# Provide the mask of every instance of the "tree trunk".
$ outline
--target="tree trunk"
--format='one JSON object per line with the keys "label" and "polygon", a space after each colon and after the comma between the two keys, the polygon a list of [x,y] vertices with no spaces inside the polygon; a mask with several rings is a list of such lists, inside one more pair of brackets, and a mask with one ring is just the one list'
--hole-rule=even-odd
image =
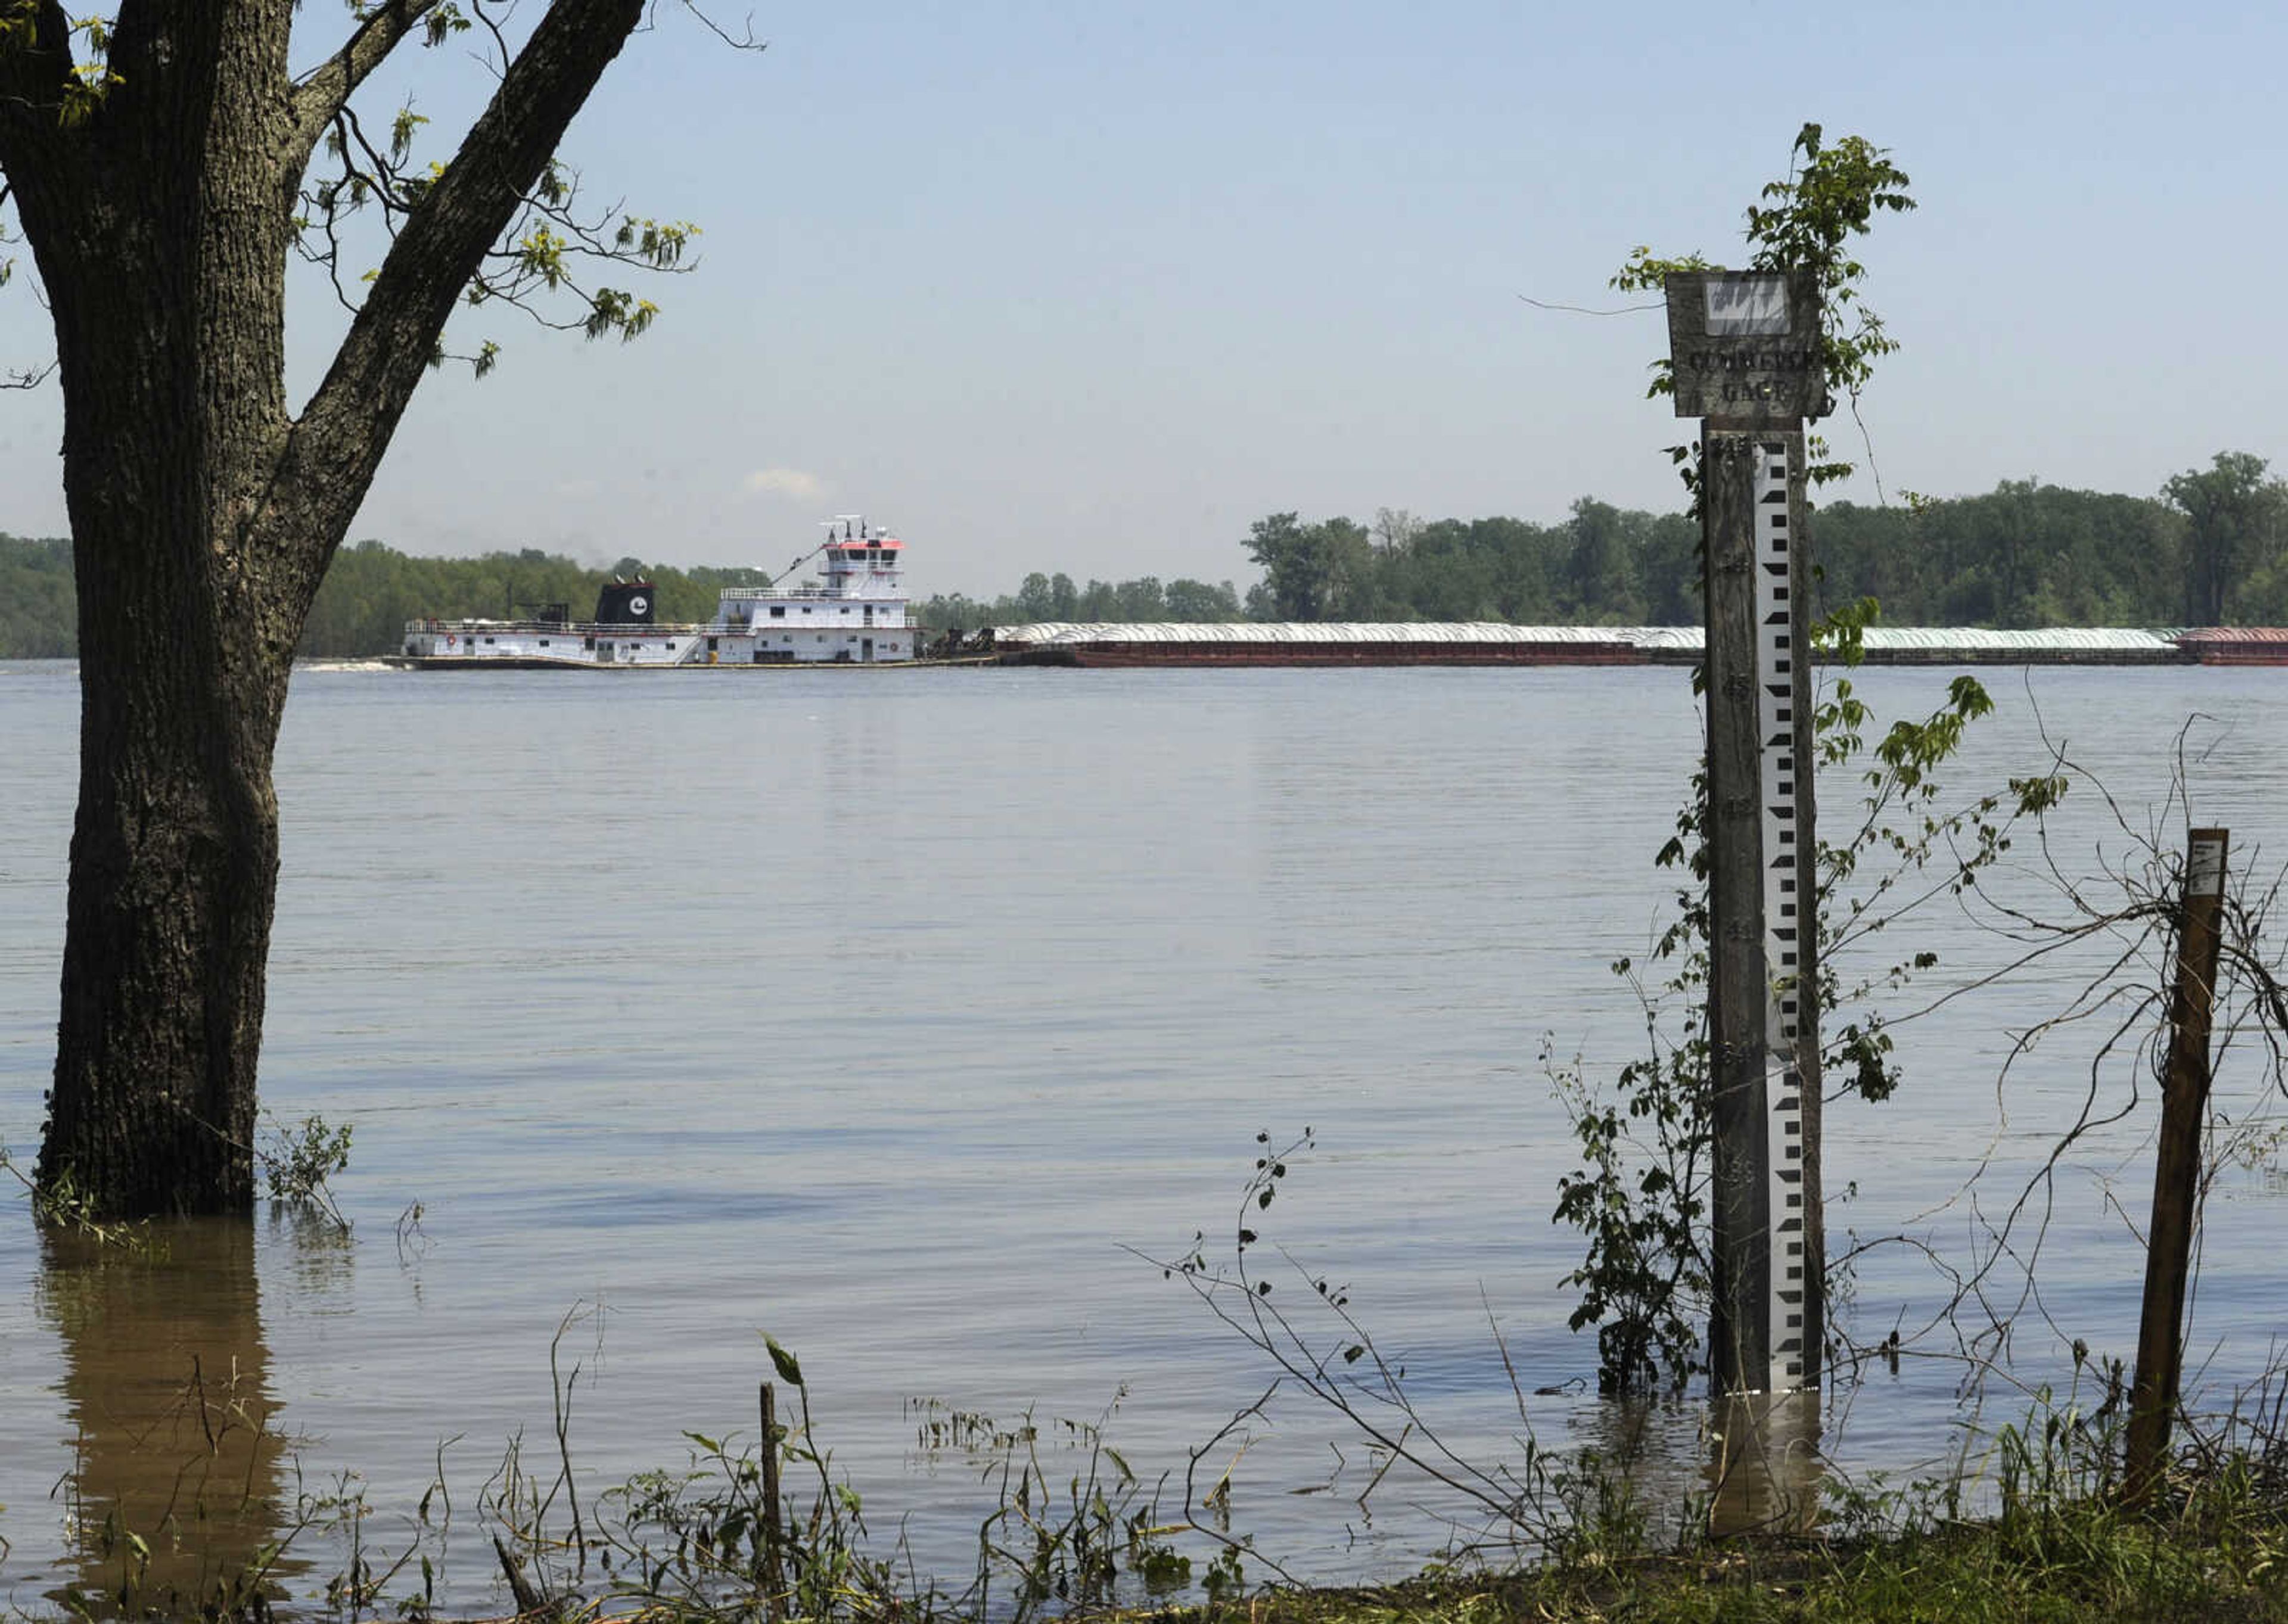
{"label": "tree trunk", "polygon": [[31,35],[0,39],[0,166],[51,298],[65,410],[64,479],[75,543],[82,672],[81,797],[73,840],[56,1067],[37,1178],[104,1216],[244,1211],[254,1200],[255,1085],[280,844],[271,765],[296,644],[314,597],[460,295],[526,196],[574,114],[643,15],[643,0],[552,0],[452,161],[409,207],[325,380],[297,421],[282,397],[285,273],[304,163],[358,83],[418,28],[433,0],[365,7],[342,51],[298,81],[287,70],[296,0],[144,0],[118,8],[108,90],[71,116],[70,26],[57,0],[24,0]]}
{"label": "tree trunk", "polygon": [[266,28],[242,13],[226,36],[219,18],[187,15],[174,48],[213,61],[202,107],[172,109],[204,139],[139,141],[95,147],[62,196],[34,181],[25,198],[53,309],[66,412],[64,474],[76,558],[82,693],[80,797],[72,844],[56,1072],[38,1178],[110,1214],[244,1211],[254,1200],[255,1085],[280,838],[271,768],[294,639],[311,592],[259,533],[255,513],[283,448],[282,322],[288,224],[273,159],[286,107],[249,88],[282,81],[283,9]]}
{"label": "tree trunk", "polygon": [[[73,839],[55,1087],[38,1175],[45,1186],[83,1192],[104,1211],[135,1214],[244,1210],[252,1200],[255,1081],[264,1005],[264,978],[278,865],[278,820],[270,769],[280,704],[258,693],[231,701],[212,692],[99,678],[83,683],[81,796]],[[138,617],[115,598],[81,619],[83,664],[163,658],[137,630]]]}

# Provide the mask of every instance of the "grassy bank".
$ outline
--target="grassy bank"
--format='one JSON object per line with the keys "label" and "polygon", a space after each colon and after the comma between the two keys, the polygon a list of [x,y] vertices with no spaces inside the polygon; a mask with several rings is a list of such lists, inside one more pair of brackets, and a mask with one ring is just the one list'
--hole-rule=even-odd
{"label": "grassy bank", "polygon": [[2193,1446],[2149,1509],[2132,1510],[2121,1503],[2111,1439],[2052,1430],[2028,1452],[2025,1434],[2005,1431],[1997,1514],[1974,1519],[1949,1515],[1963,1500],[1963,1484],[1870,1498],[1831,1490],[1818,1537],[1746,1536],[1660,1552],[1627,1540],[1577,1539],[1540,1564],[1505,1573],[1432,1573],[1393,1588],[1268,1593],[1250,1602],[1250,1624],[1378,1624],[1402,1619],[1497,1624],[1515,1620],[1631,1620],[1654,1624],[1714,1624],[1720,1620],[2288,1620],[2288,1461],[2275,1439],[2222,1454]]}
{"label": "grassy bank", "polygon": [[[1083,1471],[1064,1482],[1044,1474],[1030,1438],[1016,1440],[999,1504],[981,1525],[982,1563],[975,1584],[956,1593],[918,1581],[896,1552],[875,1549],[854,1494],[830,1480],[797,1424],[779,1464],[811,1480],[808,1493],[782,1485],[759,1455],[701,1438],[690,1471],[643,1475],[582,1509],[510,1461],[480,1501],[478,1549],[499,1555],[503,1612],[556,1624],[611,1618],[713,1624],[1028,1624],[1076,1617],[1125,1624],[1382,1624],[1424,1619],[1475,1624],[1608,1620],[1681,1624],[1743,1620],[2077,1620],[2288,1621],[2288,1480],[2281,1451],[2268,1443],[2223,1454],[2189,1448],[2149,1509],[2123,1507],[2109,1447],[2054,1432],[2036,1453],[2018,1452],[1997,1479],[1872,1495],[1829,1485],[1810,1535],[1647,1536],[1656,1523],[1675,1528],[1675,1508],[1641,1506],[1625,1477],[1572,1478],[1594,1494],[1588,1520],[1540,1519],[1545,1542],[1529,1558],[1521,1544],[1481,1547],[1494,1556],[1374,1588],[1268,1582],[1253,1550],[1217,1535],[1223,1554],[1200,1565],[1174,1553],[1216,1526],[1137,1500],[1132,1481],[1093,1475],[1116,1455],[1088,1445]],[[443,1620],[486,1610],[439,1604],[424,1551],[363,1549],[320,1591],[311,1565],[282,1587],[282,1545],[266,1546],[252,1563],[184,1588],[153,1583],[148,1545],[115,1548],[112,1581],[8,1614],[27,1619]],[[1968,1494],[1992,1503],[2001,1509],[1983,1518],[1955,1515]]]}
{"label": "grassy bank", "polygon": [[[570,1403],[580,1365],[551,1350],[558,1399],[552,1436],[512,1439],[496,1467],[448,1485],[441,1446],[436,1480],[414,1509],[373,1503],[354,1472],[323,1484],[305,1476],[258,1394],[234,1391],[235,1373],[192,1374],[155,1422],[110,1446],[94,1437],[59,1493],[75,1580],[63,1588],[17,1565],[0,1619],[430,1620],[514,1613],[564,1624],[613,1619],[753,1624],[1037,1624],[1063,1617],[1179,1624],[1381,1624],[1402,1619],[1493,1624],[1530,1620],[2288,1620],[2288,1389],[2276,1378],[2243,1395],[2237,1413],[2188,1423],[2169,1471],[2144,1509],[2122,1501],[2119,1371],[2087,1396],[2039,1394],[2021,1424],[1961,1433],[1950,1471],[1898,1489],[1823,1469],[1797,1414],[1713,1415],[1700,1446],[1729,1437],[1721,1484],[1629,1434],[1609,1452],[1529,1450],[1510,1467],[1474,1468],[1410,1419],[1345,1493],[1409,1504],[1442,1486],[1473,1512],[1471,1557],[1386,1588],[1319,1587],[1233,1525],[1229,1482],[1239,1455],[1222,1434],[1176,1477],[1140,1477],[1104,1434],[1117,1403],[1094,1422],[993,1418],[926,1398],[910,1403],[917,1457],[977,1483],[975,1570],[950,1576],[919,1572],[897,1504],[863,1503],[814,1430],[807,1384],[793,1352],[766,1339],[771,1366],[747,1439],[685,1433],[682,1459],[608,1485],[576,1469]],[[127,1454],[154,1470],[130,1477]]]}
{"label": "grassy bank", "polygon": [[2098,1505],[2066,1509],[2040,1526],[1989,1522],[1855,1542],[1744,1541],[1696,1554],[1554,1565],[1505,1576],[1433,1576],[1379,1589],[1272,1591],[1224,1612],[1259,1624],[1388,1624],[1400,1620],[1450,1620],[1456,1624],[1511,1624],[1514,1621],[1629,1620],[1651,1624],[1714,1624],[1749,1620],[1963,1621],[2128,1620],[2288,1621],[2288,1580],[2278,1561],[2288,1542],[2277,1506],[2258,1525],[2238,1521],[2229,1529],[2179,1522],[2132,1523]]}

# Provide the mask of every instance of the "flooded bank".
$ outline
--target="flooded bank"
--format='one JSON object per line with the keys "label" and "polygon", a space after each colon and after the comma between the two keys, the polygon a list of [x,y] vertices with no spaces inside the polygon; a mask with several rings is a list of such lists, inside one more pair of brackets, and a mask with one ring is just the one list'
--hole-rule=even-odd
{"label": "flooded bank", "polygon": [[[1699,730],[1682,673],[1642,669],[912,674],[893,685],[814,677],[674,688],[481,674],[442,684],[358,669],[298,675],[280,757],[286,844],[263,1070],[270,1110],[355,1123],[346,1246],[282,1223],[172,1240],[166,1268],[74,1256],[18,1219],[0,1224],[0,1589],[26,1600],[104,1574],[101,1524],[197,1509],[234,1541],[297,1526],[298,1588],[340,1570],[342,1533],[319,1503],[363,1498],[362,1540],[402,1549],[441,1477],[465,1510],[512,1446],[552,1451],[561,1374],[576,1367],[567,1428],[586,1490],[682,1461],[686,1430],[751,1435],[767,1331],[798,1352],[834,1458],[933,1572],[965,1573],[990,1493],[971,1454],[924,1446],[912,1409],[1101,1425],[1147,1481],[1230,1472],[1230,1522],[1300,1573],[1362,1576],[1413,1565],[1451,1537],[1463,1514],[1430,1484],[1380,1478],[1374,1453],[1290,1390],[1227,1433],[1271,1375],[1149,1259],[1230,1233],[1259,1131],[1316,1130],[1265,1232],[1347,1295],[1441,1436],[1492,1462],[1619,1436],[1594,1392],[1594,1338],[1566,1328],[1578,1240],[1550,1221],[1556,1183],[1578,1160],[1543,1055],[1609,1069],[1642,1042],[1642,1016],[1610,963],[1645,951],[1673,882],[1648,860],[1672,831]],[[1866,1343],[1901,1326],[1919,1350],[1823,1414],[1818,1448],[1854,1470],[1911,1474],[1957,1458],[1966,1372],[1983,1369],[1990,1420],[2072,1378],[2071,1342],[2129,1351],[2141,1261],[2130,1224],[2151,1178],[2132,1073],[2092,1074],[2078,1037],[2061,1033],[1998,1078],[2011,1040],[2087,970],[2060,962],[1900,1027],[1907,1082],[1892,1103],[1830,1112],[1831,1242],[1905,1236],[1861,1258],[1846,1323]],[[1986,675],[1999,706],[1950,780],[1989,784],[2041,765],[2046,726],[2157,825],[2186,717],[2205,717],[2188,757],[2200,820],[2231,826],[2236,863],[2287,850],[2288,706],[2276,672],[2189,668]],[[14,667],[0,694],[21,759],[0,788],[11,845],[0,882],[0,1138],[28,1161],[52,1045],[77,702],[69,670]],[[2194,1332],[2205,1392],[2228,1392],[2269,1358],[2283,1184],[2261,1146],[2212,1190]],[[1991,1300],[2015,1317],[2007,1345],[1962,1346],[1940,1311],[2030,1188],[2044,1289]],[[1964,983],[2007,960],[2009,947],[1943,907],[1919,928]],[[1703,1493],[1706,1417],[1685,1406],[1644,1446]],[[490,1548],[456,1534],[442,1594],[472,1609],[500,1596]],[[1948,672],[1887,669],[1859,679],[1884,716],[1938,703]],[[2070,798],[2059,833],[2078,852],[2118,852],[2120,828]],[[2095,1084],[2126,1116],[2048,1160]]]}

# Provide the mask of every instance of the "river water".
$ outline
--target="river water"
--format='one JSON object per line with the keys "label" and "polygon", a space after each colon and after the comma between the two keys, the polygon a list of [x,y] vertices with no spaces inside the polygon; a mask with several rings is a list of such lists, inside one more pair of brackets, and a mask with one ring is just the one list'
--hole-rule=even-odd
{"label": "river water", "polygon": [[[520,1432],[528,1470],[554,1474],[557,1374],[571,1382],[568,1452],[587,1490],[682,1458],[684,1430],[751,1433],[767,1333],[800,1355],[822,1442],[927,1571],[965,1576],[991,1496],[974,1454],[926,1446],[932,1420],[1033,1417],[1059,1480],[1063,1421],[1094,1422],[1177,1512],[1188,1450],[1204,1446],[1203,1489],[1229,1470],[1231,1525],[1300,1574],[1369,1575],[1418,1563],[1450,1535],[1454,1503],[1402,1471],[1359,1503],[1378,1460],[1346,1425],[1291,1392],[1221,1434],[1276,1373],[1150,1260],[1227,1249],[1259,1142],[1313,1135],[1259,1226],[1305,1271],[1273,1277],[1307,1325],[1311,1279],[1328,1278],[1456,1448],[1482,1461],[1609,1440],[1623,1419],[1594,1398],[1594,1338],[1566,1329],[1577,1240],[1549,1217],[1575,1149],[1544,1056],[1604,1073],[1642,1046],[1642,1018],[1610,961],[1644,953],[1673,883],[1648,860],[1671,832],[1698,733],[1679,669],[1129,672],[892,669],[642,677],[299,672],[277,766],[286,835],[263,1067],[268,1111],[354,1124],[346,1240],[287,1215],[169,1233],[163,1260],[121,1258],[37,1232],[20,1202],[0,1213],[0,1594],[28,1605],[69,1579],[100,1581],[102,1517],[147,1527],[194,1501],[289,1527],[297,1499],[363,1494],[368,1549],[401,1550],[440,1470],[463,1518]],[[1889,1105],[1832,1106],[1825,1139],[1832,1238],[1909,1236],[1863,1261],[1842,1321],[1867,1342],[1903,1324],[1911,1356],[1832,1406],[1823,1444],[1842,1470],[1909,1475],[1956,1457],[1966,1432],[1955,1329],[1921,1330],[2095,1089],[2108,1111],[2130,1100],[2136,1066],[2089,1067],[2100,1021],[2052,1034],[1997,1081],[2012,1032],[2055,1011],[2102,945],[1962,995],[1898,1032],[1908,1081]],[[2070,874],[2131,852],[2124,825],[2181,851],[2185,809],[2166,799],[2181,755],[2196,820],[2231,827],[2236,871],[2288,852],[2288,693],[2278,672],[2146,669],[1985,672],[1998,705],[1947,778],[1966,788],[2046,769],[2049,739],[2104,778],[2120,816],[2086,785],[2070,793],[2048,850]],[[0,1137],[29,1166],[50,1065],[75,757],[76,676],[63,664],[0,667],[9,768],[0,784]],[[2016,1419],[2030,1386],[2071,1379],[2069,1342],[2132,1355],[2154,1100],[2149,1082],[2129,1118],[2070,1147],[2011,1238],[2041,1282],[1975,1401],[1982,1425]],[[2274,1272],[2288,1186],[2263,1146],[2221,1171],[2208,1200],[2189,1378],[2214,1403],[2263,1369],[2284,1321]],[[1942,955],[1905,1007],[2005,962],[2014,949],[1945,900],[1875,945]],[[1890,669],[1858,680],[1884,717],[1935,705],[1949,673]],[[462,1536],[441,1573],[446,1602],[497,1603],[490,1549]],[[2056,913],[2036,844],[2022,839],[1985,891]],[[342,1564],[338,1525],[299,1533],[280,1573],[307,1593]],[[2254,1111],[2261,1081],[2245,1043],[2219,1084],[2228,1109]],[[1689,1406],[1653,1421],[1671,1458],[1696,1451]],[[2006,1268],[1989,1281],[1997,1307],[2023,1295]],[[1831,829],[1849,789],[1825,786]]]}

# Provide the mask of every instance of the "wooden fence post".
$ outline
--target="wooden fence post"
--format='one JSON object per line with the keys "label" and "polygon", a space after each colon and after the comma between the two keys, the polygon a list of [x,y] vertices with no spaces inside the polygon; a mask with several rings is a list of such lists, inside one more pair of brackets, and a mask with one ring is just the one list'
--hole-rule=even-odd
{"label": "wooden fence post", "polygon": [[2125,1470],[2125,1497],[2132,1506],[2149,1502],[2163,1473],[2181,1378],[2182,1322],[2210,1076],[2209,1040],[2218,961],[2228,830],[2198,828],[2189,832],[2184,893],[2181,904],[2174,984],[2144,1289]]}
{"label": "wooden fence post", "polygon": [[764,1504],[763,1549],[767,1615],[774,1620],[783,1616],[787,1604],[783,1566],[784,1539],[781,1498],[780,1450],[774,1385],[767,1379],[759,1384],[761,1438],[759,1449],[760,1490]]}

